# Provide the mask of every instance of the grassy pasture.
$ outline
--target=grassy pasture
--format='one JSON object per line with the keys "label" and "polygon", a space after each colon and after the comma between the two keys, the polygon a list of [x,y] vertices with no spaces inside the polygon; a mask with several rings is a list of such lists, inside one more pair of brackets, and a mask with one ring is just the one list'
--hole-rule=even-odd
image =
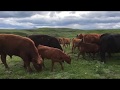
{"label": "grassy pasture", "polygon": [[[71,47],[66,47],[68,48],[63,48],[67,54],[68,53],[71,56],[72,60],[71,66],[65,62],[63,65],[64,65],[64,70],[62,71],[60,66],[58,62],[57,64],[56,62],[54,72],[51,72],[51,61],[46,59],[45,62],[45,64],[46,68],[41,72],[36,72],[32,65],[31,63],[31,65],[34,70],[33,74],[32,72],[31,74],[24,70],[23,66],[23,62],[22,59],[14,55],[12,59],[8,56],[7,57],[7,61],[8,65],[10,68],[10,70],[6,70],[3,64],[2,65],[0,60],[0,79],[119,79],[120,77],[120,53],[112,54],[113,57],[111,59],[107,59],[107,63],[106,64],[102,63],[99,61],[99,57],[94,60],[93,60],[90,58],[86,57],[86,59],[82,59],[81,56],[77,61],[77,56],[78,52],[76,49],[75,53],[70,53],[71,51]],[[64,28],[40,28],[42,29],[28,30],[0,30],[0,34],[5,33],[15,34],[23,36],[25,36],[33,34],[45,34],[57,37],[65,37],[72,38],[76,37],[77,34],[84,33],[120,33],[120,30],[116,29],[117,30],[80,30]]]}

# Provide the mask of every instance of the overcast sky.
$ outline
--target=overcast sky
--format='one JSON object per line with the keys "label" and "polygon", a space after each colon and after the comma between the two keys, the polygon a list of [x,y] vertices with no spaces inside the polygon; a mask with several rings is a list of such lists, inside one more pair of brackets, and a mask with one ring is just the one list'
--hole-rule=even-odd
{"label": "overcast sky", "polygon": [[65,28],[82,29],[115,29],[120,29],[120,11],[0,11],[0,29],[24,29],[41,28],[45,27],[58,28]]}

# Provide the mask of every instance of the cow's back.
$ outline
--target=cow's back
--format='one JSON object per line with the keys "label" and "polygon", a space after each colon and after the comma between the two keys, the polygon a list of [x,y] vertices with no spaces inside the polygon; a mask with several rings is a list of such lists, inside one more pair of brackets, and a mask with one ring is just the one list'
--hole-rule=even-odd
{"label": "cow's back", "polygon": [[71,58],[66,54],[62,51],[60,49],[46,46],[42,45],[40,45],[38,46],[38,50],[39,54],[43,57],[42,58],[52,59],[50,60],[58,61],[62,61],[60,60],[64,61],[64,60],[68,63],[72,62],[71,61]]}
{"label": "cow's back", "polygon": [[17,35],[11,34],[1,34],[0,37],[0,52],[3,52],[1,51],[6,52],[8,51],[8,53],[16,52],[20,50],[20,49],[24,50],[28,48],[25,47],[29,47],[30,49],[31,45],[34,45],[34,42],[28,38]]}
{"label": "cow's back", "polygon": [[51,36],[45,35],[29,35],[31,36],[27,36],[32,40],[33,40],[36,46],[36,48],[39,44],[51,47],[57,48],[63,50],[61,46],[60,45],[59,40],[58,42],[57,38]]}
{"label": "cow's back", "polygon": [[39,54],[44,58],[45,56],[47,59],[56,58],[61,55],[61,51],[62,52],[60,49],[46,46],[42,45],[38,45],[38,50]]}
{"label": "cow's back", "polygon": [[105,62],[105,53],[107,52],[110,57],[111,55],[111,53],[116,53],[120,52],[120,34],[112,34],[106,33],[102,35],[101,34],[100,41],[100,50],[101,60],[104,60]]}
{"label": "cow's back", "polygon": [[116,52],[120,52],[120,34],[103,34],[100,38],[100,45],[102,49],[107,49],[103,51]]}
{"label": "cow's back", "polygon": [[84,35],[84,39],[83,37],[84,41],[84,42],[91,43],[99,43],[100,41],[100,34],[88,34]]}

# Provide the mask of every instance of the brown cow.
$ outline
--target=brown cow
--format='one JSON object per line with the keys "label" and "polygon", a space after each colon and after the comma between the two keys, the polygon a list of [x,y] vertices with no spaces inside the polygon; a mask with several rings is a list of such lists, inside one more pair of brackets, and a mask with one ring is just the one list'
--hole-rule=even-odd
{"label": "brown cow", "polygon": [[81,39],[84,37],[84,34],[78,34],[76,37],[76,38]]}
{"label": "brown cow", "polygon": [[70,44],[71,40],[70,38],[63,38],[63,47],[65,47],[69,46],[70,48]]}
{"label": "brown cow", "polygon": [[57,38],[60,44],[64,47],[65,47],[69,46],[70,48],[70,44],[71,40],[70,38],[59,37]]}
{"label": "brown cow", "polygon": [[84,42],[89,43],[94,43],[99,44],[100,40],[100,38],[101,34],[92,33],[90,34],[81,34],[77,35],[77,38],[82,39],[83,39]]}
{"label": "brown cow", "polygon": [[84,59],[85,57],[84,58],[85,54],[86,53],[87,53],[91,54],[91,52],[93,56],[92,57],[94,60],[95,54],[99,52],[99,46],[97,44],[87,43],[83,42],[83,38],[79,43],[78,45],[80,52],[78,54],[78,59],[81,53]]}
{"label": "brown cow", "polygon": [[52,66],[51,71],[53,71],[54,64],[55,62],[59,62],[61,66],[62,70],[64,69],[62,65],[62,62],[65,61],[69,64],[71,63],[71,59],[70,56],[69,56],[62,51],[62,50],[55,48],[41,45],[38,46],[38,51],[41,56],[43,59],[43,67],[44,65],[44,58],[51,59],[52,63]]}
{"label": "brown cow", "polygon": [[72,40],[72,53],[75,51],[76,47],[79,47],[77,46],[78,44],[81,40],[82,39],[74,38]]}
{"label": "brown cow", "polygon": [[30,39],[26,37],[18,36],[20,35],[8,34],[0,34],[0,51],[2,63],[5,65],[5,68],[9,68],[6,62],[6,57],[8,54],[11,58],[13,55],[18,56],[22,58],[24,62],[24,66],[27,70],[28,69],[29,72],[33,71],[32,70],[30,66],[30,62],[34,63],[33,64],[33,65],[37,71],[41,71],[42,69],[42,59],[38,52],[37,48],[35,46],[34,42]]}
{"label": "brown cow", "polygon": [[62,37],[58,37],[57,39],[62,46],[64,43],[63,38]]}

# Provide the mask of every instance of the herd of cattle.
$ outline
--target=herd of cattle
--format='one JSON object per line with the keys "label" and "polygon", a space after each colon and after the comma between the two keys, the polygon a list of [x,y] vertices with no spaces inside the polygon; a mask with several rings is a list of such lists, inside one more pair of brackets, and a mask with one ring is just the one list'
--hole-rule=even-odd
{"label": "herd of cattle", "polygon": [[[24,68],[28,70],[30,73],[32,70],[31,66],[30,68],[30,63],[32,63],[34,67],[37,71],[41,71],[43,67],[45,67],[44,63],[44,59],[51,59],[52,63],[52,66],[51,71],[53,71],[54,65],[55,62],[59,62],[63,71],[63,68],[62,62],[66,61],[69,65],[71,62],[71,58],[68,54],[67,55],[63,49],[65,47],[69,46],[70,48],[70,43],[72,46],[71,51],[74,52],[76,48],[77,47],[79,51],[77,60],[81,54],[85,59],[85,55],[88,55],[94,59],[96,54],[100,55],[100,59],[102,62],[106,62],[106,52],[110,58],[112,52],[113,53],[119,53],[120,51],[120,34],[111,34],[107,33],[103,34],[79,34],[75,37],[73,39],[60,37],[58,38],[52,36],[44,35],[30,35],[26,37],[20,36],[21,35],[7,34],[0,34],[0,50],[1,60],[2,62],[5,66],[5,68],[9,68],[6,62],[6,57],[7,55],[11,57],[11,59],[13,55],[18,56],[22,58],[24,64]],[[62,47],[63,44],[63,48]]]}

